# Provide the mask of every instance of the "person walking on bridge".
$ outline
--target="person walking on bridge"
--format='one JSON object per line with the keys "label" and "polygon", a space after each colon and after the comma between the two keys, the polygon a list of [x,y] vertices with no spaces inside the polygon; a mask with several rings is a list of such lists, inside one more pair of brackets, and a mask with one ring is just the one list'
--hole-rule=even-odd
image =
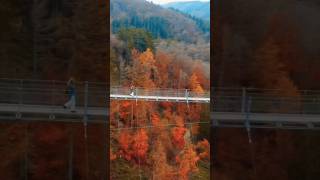
{"label": "person walking on bridge", "polygon": [[75,86],[75,82],[73,78],[70,78],[70,79],[67,84],[67,88],[66,93],[68,94],[68,98],[69,98],[68,102],[65,103],[64,106],[65,109],[68,108],[72,111],[70,112],[75,112],[76,102],[76,97]]}
{"label": "person walking on bridge", "polygon": [[135,95],[135,89],[133,83],[132,83],[130,87],[130,95],[133,96]]}

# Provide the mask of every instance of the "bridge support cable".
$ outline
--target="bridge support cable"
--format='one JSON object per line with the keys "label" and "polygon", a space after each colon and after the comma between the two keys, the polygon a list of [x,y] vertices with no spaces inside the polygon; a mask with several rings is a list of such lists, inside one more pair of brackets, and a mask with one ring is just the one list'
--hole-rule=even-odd
{"label": "bridge support cable", "polygon": [[245,102],[246,106],[245,111],[246,109],[245,114],[246,114],[245,125],[248,137],[249,146],[250,146],[251,161],[254,174],[255,180],[257,177],[256,165],[255,160],[255,151],[254,144],[252,138],[250,123],[250,114],[252,102],[252,98],[251,97],[247,97]]}
{"label": "bridge support cable", "polygon": [[189,105],[189,93],[187,88],[185,91],[185,96],[188,109],[189,110],[190,110]]}
{"label": "bridge support cable", "polygon": [[89,165],[88,148],[87,131],[88,115],[88,83],[86,80],[84,88],[84,114],[83,118],[84,132],[84,137],[85,153],[85,166],[86,180],[90,179],[89,178]]}
{"label": "bridge support cable", "polygon": [[30,123],[26,122],[25,127],[25,147],[24,162],[24,180],[28,180],[29,170],[29,146],[30,148],[29,143],[29,124]]}
{"label": "bridge support cable", "polygon": [[52,80],[51,95],[51,114],[49,115],[49,119],[52,120],[56,119],[55,118],[54,112],[55,100],[56,96],[55,98],[55,82],[56,81]]}
{"label": "bridge support cable", "polygon": [[251,105],[252,101],[251,97],[248,97],[247,101],[246,99],[246,114],[245,125],[248,137],[249,142],[251,145],[252,141],[251,133],[250,124],[250,117]]}
{"label": "bridge support cable", "polygon": [[68,129],[69,139],[69,144],[68,161],[68,180],[73,180],[73,154],[74,138],[74,129],[72,124],[70,128],[70,125]]}
{"label": "bridge support cable", "polygon": [[16,119],[21,119],[22,117],[22,113],[21,113],[23,102],[23,80],[20,80],[19,82],[20,86],[19,84],[19,90],[18,88],[19,95],[16,97],[19,97],[19,102],[18,109],[16,113]]}
{"label": "bridge support cable", "polygon": [[135,94],[134,92],[136,103],[137,106],[138,98],[137,97],[138,89],[136,89],[134,90]]}
{"label": "bridge support cable", "polygon": [[131,117],[130,126],[132,129],[134,122],[133,124],[134,119],[133,121],[134,117],[134,112],[133,103],[131,103]]}
{"label": "bridge support cable", "polygon": [[[118,100],[117,105],[117,118],[116,116],[117,122],[117,128],[121,127],[120,126],[120,103]],[[120,128],[118,132],[119,134],[120,132]],[[121,126],[122,128],[122,125]]]}
{"label": "bridge support cable", "polygon": [[212,175],[213,179],[215,179],[215,175],[216,167],[218,163],[217,164],[218,157],[217,159],[218,150],[217,152],[218,148],[218,127],[214,125],[213,124],[212,122],[212,128],[211,137],[213,144],[212,146],[211,144],[212,150],[212,159],[211,157],[212,167],[211,165],[212,169],[211,172],[213,172]]}
{"label": "bridge support cable", "polygon": [[[105,137],[104,144],[104,152],[103,150],[104,160],[105,164],[104,165],[106,172],[104,175],[104,180],[107,180],[109,178],[108,175],[109,174],[108,171],[109,171],[108,162],[110,155],[110,148],[108,148],[109,146],[108,147],[110,137],[109,123],[111,121],[108,121],[108,115],[109,113],[107,112],[109,109],[109,104],[108,106],[109,101],[104,101],[105,103],[104,102],[106,112],[104,121],[105,121],[104,126],[104,139]],[[105,97],[108,97],[107,93],[106,91]]]}
{"label": "bridge support cable", "polygon": [[245,110],[246,106],[246,99],[247,101],[246,94],[246,89],[244,86],[242,89],[242,98],[241,102],[242,100],[241,108],[241,112],[244,113],[246,109]]}

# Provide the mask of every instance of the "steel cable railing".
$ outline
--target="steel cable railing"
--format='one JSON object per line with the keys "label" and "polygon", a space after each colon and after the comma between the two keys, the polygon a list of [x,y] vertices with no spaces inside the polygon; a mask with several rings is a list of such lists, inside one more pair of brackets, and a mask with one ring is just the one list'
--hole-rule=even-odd
{"label": "steel cable railing", "polygon": [[216,112],[244,112],[245,106],[245,102],[249,97],[252,103],[250,112],[257,113],[278,113],[301,114],[320,114],[320,91],[304,90],[298,91],[292,94],[289,94],[283,90],[262,89],[246,88],[241,89],[233,88],[212,88],[211,92],[213,99],[212,98],[213,104],[212,110]]}
{"label": "steel cable railing", "polygon": [[[0,79],[0,103],[14,104],[33,105],[42,105],[57,106],[61,106],[67,101],[66,88],[66,82],[56,81],[42,81],[20,80],[4,80]],[[87,82],[77,82],[75,86],[76,86],[76,103],[78,107],[84,107],[84,98],[87,93],[89,97],[88,107],[104,107],[106,94],[107,90],[106,85],[98,85],[93,83]],[[88,91],[89,92],[85,92],[85,83],[88,83]]]}
{"label": "steel cable railing", "polygon": [[[308,90],[302,90],[298,91],[293,95],[287,95],[285,91],[281,90],[267,89],[243,88],[211,88],[213,106],[212,110],[216,112],[243,112],[246,98],[250,97],[252,102],[251,112],[272,113],[286,113],[309,114],[320,114],[320,91]],[[61,106],[67,101],[67,95],[65,94],[66,82],[61,81],[35,80],[5,79],[0,79],[0,103],[5,104],[34,105]],[[92,107],[103,108],[109,99],[105,99],[107,94],[129,95],[133,89],[126,87],[115,87],[107,88],[106,83],[90,82],[76,82],[76,101],[77,107],[84,107],[86,94],[88,99],[87,106]],[[134,88],[135,96],[151,96],[160,97],[183,98],[210,98],[209,92],[199,93],[184,89],[152,89]],[[87,83],[88,88],[86,93],[85,87]]]}
{"label": "steel cable railing", "polygon": [[209,103],[210,101],[210,96],[209,92],[205,92],[201,93],[191,91],[187,89],[151,89],[135,88],[131,89],[127,87],[111,87],[110,90],[111,99],[131,99],[142,100],[163,101],[189,102],[204,103]]}
{"label": "steel cable railing", "polygon": [[[68,99],[65,92],[66,88],[66,82],[51,80],[36,80],[4,79],[0,79],[0,103],[9,104],[32,105],[62,106]],[[86,102],[89,107],[104,107],[106,102],[110,100],[105,98],[107,94],[114,95],[131,95],[132,89],[125,87],[115,87],[107,88],[106,84],[97,82],[76,82],[75,86],[76,92],[76,101],[77,107],[84,107]],[[152,89],[134,88],[135,96],[141,96],[160,97],[165,97],[173,99],[177,98],[200,98],[200,102],[204,98],[208,103],[210,99],[210,92],[198,93],[185,89]],[[87,96],[87,103],[85,100]]]}

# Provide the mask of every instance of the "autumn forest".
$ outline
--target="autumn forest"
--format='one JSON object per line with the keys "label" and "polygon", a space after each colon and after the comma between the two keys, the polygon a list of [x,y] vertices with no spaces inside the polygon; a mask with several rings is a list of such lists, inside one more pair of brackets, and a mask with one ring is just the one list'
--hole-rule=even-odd
{"label": "autumn forest", "polygon": [[[209,45],[207,35],[197,26],[193,19],[170,9],[165,9],[159,6],[140,0],[131,1],[111,0],[111,29],[112,27],[110,55],[111,86],[131,87],[132,86],[150,90],[155,89],[188,89],[195,93],[201,94],[209,90]],[[126,101],[112,100],[110,106],[110,128],[111,132],[110,143],[110,179],[179,179],[183,180],[192,179],[210,179],[210,174],[209,111],[209,104],[162,102]],[[176,13],[179,18],[186,20],[185,25],[190,26],[186,33],[190,33],[194,29],[199,34],[198,39],[191,39],[187,36],[181,35],[178,28],[171,30],[172,25],[167,17]],[[131,7],[129,12],[124,11],[125,7]],[[201,45],[207,49],[198,49]],[[126,14],[119,18],[118,14]],[[146,15],[141,14],[145,9]],[[178,46],[188,47],[184,49]],[[126,19],[133,16],[131,20]],[[140,6],[133,3],[142,4]]]}
{"label": "autumn forest", "polygon": [[[278,97],[288,97],[300,99],[303,95],[302,90],[313,90],[317,91],[320,89],[319,82],[319,35],[320,25],[317,20],[319,16],[319,2],[312,0],[234,0],[232,1],[215,1],[214,14],[214,28],[213,32],[214,40],[214,51],[212,64],[213,68],[211,81],[213,86],[218,87],[276,89],[281,92]],[[316,179],[320,178],[319,169],[319,132],[315,131],[291,130],[252,129],[253,146],[249,144],[246,129],[215,129],[216,144],[210,144],[216,149],[213,175],[215,180],[236,179],[242,180],[258,179],[263,180],[278,179],[285,180]],[[289,105],[285,108],[290,109]]]}
{"label": "autumn forest", "polygon": [[[209,180],[315,180],[320,178],[320,155],[319,132],[308,129],[285,129],[283,125],[293,119],[292,128],[301,122],[306,124],[305,128],[315,128],[313,122],[303,122],[303,116],[318,121],[320,109],[320,20],[320,3],[316,0],[216,0],[212,1],[148,0],[0,0],[0,156],[0,179],[9,180],[23,179],[38,180],[84,179],[89,180]],[[278,120],[268,128],[252,128],[252,119],[260,114]],[[226,114],[231,127],[221,126],[214,119],[215,113]],[[193,97],[207,97],[205,101],[188,101]],[[294,117],[281,124],[278,118]],[[245,119],[236,129],[234,121]],[[119,98],[111,98],[112,91],[118,93]],[[69,101],[75,109],[65,107]],[[141,92],[151,96],[139,97]],[[176,98],[169,100],[169,94]],[[165,100],[158,99],[165,96]]]}

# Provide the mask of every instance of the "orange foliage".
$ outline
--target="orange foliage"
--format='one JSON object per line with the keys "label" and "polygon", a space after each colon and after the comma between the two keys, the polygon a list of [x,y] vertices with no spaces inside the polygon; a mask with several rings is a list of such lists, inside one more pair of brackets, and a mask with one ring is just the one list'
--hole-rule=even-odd
{"label": "orange foliage", "polygon": [[140,54],[139,52],[133,50],[132,53],[132,61],[133,59],[132,66],[128,72],[128,76],[131,82],[136,86],[146,88],[154,88],[156,85],[154,81],[155,71],[156,67],[155,66],[155,60],[152,52],[149,48],[147,51]]}
{"label": "orange foliage", "polygon": [[201,86],[202,87],[205,89],[208,89],[210,84],[210,80],[205,76],[203,69],[204,69],[203,65],[198,62],[195,65],[194,70],[193,68],[193,72],[197,77],[197,79]]}
{"label": "orange foliage", "polygon": [[131,158],[131,154],[132,154],[129,148],[132,141],[130,134],[126,131],[122,131],[118,139],[119,144],[121,151],[120,150],[120,155],[123,155],[126,160],[130,160]]}
{"label": "orange foliage", "polygon": [[141,129],[134,135],[133,140],[133,147],[132,145],[133,152],[135,156],[141,158],[145,158],[146,153],[148,150],[149,145],[148,144],[148,136],[146,130],[142,129]]}
{"label": "orange foliage", "polygon": [[196,147],[201,151],[199,155],[200,158],[203,159],[208,159],[209,161],[210,157],[210,145],[208,141],[208,140],[205,139],[197,143]]}
{"label": "orange foliage", "polygon": [[160,122],[160,119],[158,115],[154,113],[151,115],[151,120],[152,126],[157,126],[155,127],[159,126]]}
{"label": "orange foliage", "polygon": [[155,64],[156,60],[155,62],[154,56],[151,50],[148,48],[146,51],[141,54],[140,53],[139,59],[142,64],[151,66]]}
{"label": "orange foliage", "polygon": [[204,91],[200,84],[199,80],[198,82],[198,77],[194,72],[190,78],[189,85],[189,86],[191,89],[193,91],[197,93],[203,93]]}
{"label": "orange foliage", "polygon": [[110,150],[110,159],[111,161],[116,159],[117,157],[117,155],[113,153],[111,149]]}
{"label": "orange foliage", "polygon": [[179,179],[184,180],[188,180],[189,178],[189,174],[193,172],[197,172],[198,171],[197,164],[196,164],[199,159],[199,158],[191,145],[185,149],[184,152],[179,159],[179,164],[180,164],[178,172],[179,176]]}
{"label": "orange foliage", "polygon": [[197,124],[195,124],[191,126],[191,131],[193,135],[195,135],[199,133],[199,128],[201,127]]}
{"label": "orange foliage", "polygon": [[176,125],[177,127],[172,128],[171,132],[172,134],[172,141],[174,145],[176,145],[177,148],[182,149],[185,145],[185,141],[184,136],[187,130],[186,129],[184,126],[184,121],[182,117],[178,116],[176,116],[175,121],[176,121]]}
{"label": "orange foliage", "polygon": [[124,101],[121,106],[124,108],[125,108],[129,107],[132,103],[127,101]]}
{"label": "orange foliage", "polygon": [[[170,102],[163,102],[159,103],[149,102],[120,101],[119,107],[111,116],[116,116],[118,111],[119,115],[115,118],[119,118],[126,127],[145,126],[150,124],[155,128],[135,129],[128,131],[121,131],[117,139],[119,144],[119,150],[115,153],[110,151],[110,159],[123,158],[133,163],[139,163],[140,166],[152,164],[152,174],[155,178],[172,180],[177,179],[187,179],[189,175],[197,170],[196,163],[200,157],[204,159],[209,157],[209,145],[207,141],[199,142],[196,147],[200,154],[198,156],[194,149],[190,138],[189,133],[196,134],[198,133],[199,126],[195,125],[191,127],[191,130],[186,128],[185,121],[200,121],[201,106],[195,105],[178,104]],[[205,84],[207,80],[203,72],[199,69],[203,68],[198,65],[191,69],[184,65],[182,61],[178,63],[174,61],[173,57],[163,53],[159,53],[155,56],[149,48],[146,51],[141,53],[135,50],[131,51],[132,64],[127,68],[128,80],[123,84],[129,84],[133,83],[135,87],[140,87],[145,89],[160,88],[190,88],[193,92],[200,93],[204,92],[202,84]],[[167,161],[172,161],[172,157],[176,157],[176,164],[173,165]],[[165,126],[166,123],[175,124],[175,127],[169,127]],[[167,157],[167,152],[173,153]],[[150,139],[154,142],[149,144]]]}
{"label": "orange foliage", "polygon": [[156,144],[154,152],[152,155],[153,165],[154,167],[153,172],[154,178],[152,179],[156,179],[163,180],[163,179],[170,180],[174,178],[172,173],[173,169],[168,163],[167,160],[167,156],[164,148],[161,141],[158,141],[154,144]]}

